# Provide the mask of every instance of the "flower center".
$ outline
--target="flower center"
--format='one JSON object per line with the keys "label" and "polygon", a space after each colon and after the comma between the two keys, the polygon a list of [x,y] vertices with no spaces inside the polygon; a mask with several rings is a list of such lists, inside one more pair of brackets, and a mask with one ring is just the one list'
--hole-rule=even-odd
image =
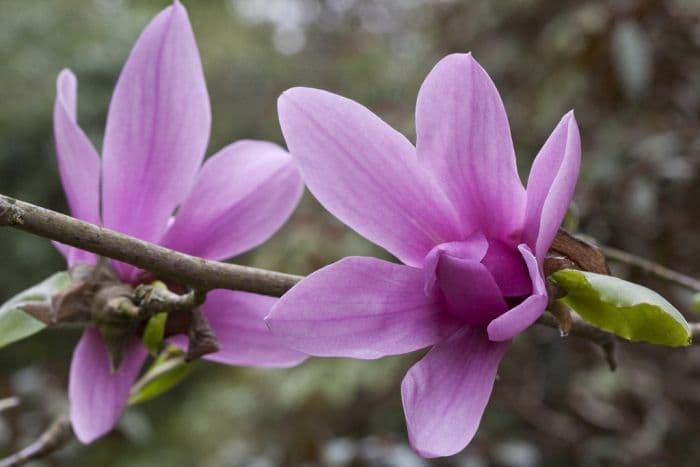
{"label": "flower center", "polygon": [[433,248],[426,257],[424,264],[426,294],[437,294],[443,302],[447,312],[469,324],[477,326],[486,326],[489,322],[524,300],[533,290],[526,265],[516,246],[497,239],[488,239],[480,232],[476,232],[463,241],[444,243]]}

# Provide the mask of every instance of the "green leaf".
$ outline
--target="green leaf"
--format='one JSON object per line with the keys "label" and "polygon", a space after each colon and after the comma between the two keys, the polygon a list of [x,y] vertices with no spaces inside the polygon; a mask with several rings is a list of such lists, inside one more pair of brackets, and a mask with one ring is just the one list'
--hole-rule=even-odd
{"label": "green leaf", "polygon": [[610,276],[568,269],[555,272],[550,278],[568,294],[561,300],[580,315],[584,320],[600,328],[632,341],[638,341],[675,347],[689,345],[692,339],[689,326],[682,314],[672,305],[657,293],[640,285]]}
{"label": "green leaf", "polygon": [[132,387],[128,405],[135,405],[152,399],[164,393],[172,388],[184,379],[191,370],[191,366],[185,362],[185,354],[177,347],[171,346],[167,348],[158,356],[149,369],[133,387]]}
{"label": "green leaf", "polygon": [[156,355],[164,337],[167,318],[167,313],[157,313],[148,320],[143,335],[143,341],[144,345],[152,355]]}
{"label": "green leaf", "polygon": [[0,307],[0,348],[4,346],[35,334],[44,329],[48,325],[24,312],[21,308],[31,305],[36,308],[44,306],[48,311],[53,295],[66,289],[72,285],[71,275],[66,271],[56,273],[40,283],[16,295]]}

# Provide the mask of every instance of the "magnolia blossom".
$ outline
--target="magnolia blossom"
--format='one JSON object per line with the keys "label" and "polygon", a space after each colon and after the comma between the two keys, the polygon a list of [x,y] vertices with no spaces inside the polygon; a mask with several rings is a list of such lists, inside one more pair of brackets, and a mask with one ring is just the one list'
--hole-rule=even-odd
{"label": "magnolia blossom", "polygon": [[449,456],[463,449],[473,438],[493,388],[498,365],[513,338],[536,321],[547,305],[542,263],[572,198],[580,161],[580,140],[573,113],[565,114],[536,157],[525,189],[519,179],[509,126],[502,100],[487,73],[469,54],[454,54],[441,59],[420,88],[416,109],[417,146],[358,103],[321,90],[298,87],[287,91],[279,98],[279,116],[285,139],[309,189],[328,210],[361,235],[392,253],[403,265],[366,257],[349,257],[309,275],[278,302],[266,320],[272,331],[295,349],[312,355],[371,359],[433,347],[405,376],[401,390],[410,441],[415,450],[425,457]]}
{"label": "magnolia blossom", "polygon": [[[258,141],[241,141],[225,147],[202,164],[210,133],[210,105],[198,51],[185,8],[177,1],[154,18],[137,41],[119,77],[109,109],[101,158],[76,121],[76,78],[66,69],[58,76],[54,124],[59,170],[71,213],[78,218],[193,255],[215,260],[233,257],[262,243],[284,223],[298,202],[304,187],[288,153],[274,144]],[[125,407],[131,387],[148,353],[135,336],[117,372],[111,372],[109,357],[101,335],[95,328],[87,328],[73,354],[69,387],[70,413],[75,433],[82,442],[89,442],[110,430]],[[300,364],[305,355],[286,348],[268,330],[263,320],[275,299],[255,294],[218,290],[210,293],[202,309],[220,343],[220,351],[204,358],[227,364],[284,367]],[[94,254],[63,245],[56,245],[70,264],[96,262]],[[129,265],[113,262],[122,280],[137,284],[140,271]]]}

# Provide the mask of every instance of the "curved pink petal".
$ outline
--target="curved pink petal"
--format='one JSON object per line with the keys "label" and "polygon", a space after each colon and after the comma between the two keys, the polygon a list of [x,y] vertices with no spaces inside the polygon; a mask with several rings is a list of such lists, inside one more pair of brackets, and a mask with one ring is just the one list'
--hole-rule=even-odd
{"label": "curved pink petal", "polygon": [[52,244],[61,255],[65,258],[69,265],[72,265],[69,260],[71,252],[74,248],[68,245],[63,244],[55,241],[51,241]]}
{"label": "curved pink petal", "polygon": [[507,115],[498,91],[487,73],[470,54],[452,54],[442,59],[428,75],[418,94],[416,112],[417,154],[423,164],[432,172],[458,211],[467,232],[479,227],[490,238],[508,239],[519,236],[522,226],[525,203],[525,192],[518,175]]}
{"label": "curved pink petal", "polygon": [[160,243],[167,247],[205,258],[218,260],[229,258],[246,251],[262,243],[281,227],[291,214],[298,203],[303,191],[301,178],[288,153],[275,144],[259,141],[241,141],[226,147],[206,161],[191,192],[183,202],[173,223]]}
{"label": "curved pink petal", "polygon": [[489,249],[489,245],[488,241],[480,231],[476,231],[464,240],[441,244],[433,248],[426,256],[423,263],[424,283],[424,290],[427,295],[435,291],[437,279],[437,270],[440,259],[444,254],[459,258],[470,259],[478,262],[482,260]]}
{"label": "curved pink petal", "polygon": [[451,313],[465,322],[477,326],[484,326],[497,316],[507,310],[507,304],[498,286],[489,270],[481,263],[477,261],[455,257],[448,254],[442,254],[436,270],[437,281],[449,306]]}
{"label": "curved pink petal", "polygon": [[290,347],[311,355],[372,359],[410,352],[438,342],[456,330],[459,324],[440,308],[436,298],[423,294],[423,274],[421,270],[372,258],[349,257],[313,273],[299,283],[279,300],[266,320],[272,332],[280,336]]}
{"label": "curved pink petal", "polygon": [[579,133],[573,110],[564,116],[547,140],[535,159],[529,176],[527,188],[527,208],[523,239],[534,251],[538,261],[542,261],[548,250],[563,220],[573,195],[580,165],[581,150]]}
{"label": "curved pink petal", "polygon": [[[231,365],[282,368],[296,366],[305,360],[307,356],[286,346],[281,338],[273,334],[263,320],[278,299],[251,293],[222,290],[215,290],[208,294],[203,310],[220,345],[219,352],[206,355],[202,358],[220,363]],[[173,341],[186,349],[187,339],[182,336],[178,336]]]}
{"label": "curved pink petal", "polygon": [[[57,91],[53,114],[55,142],[59,172],[69,207],[72,216],[99,225],[100,221],[99,206],[100,159],[92,144],[77,122],[77,80],[70,70],[62,70],[58,77],[56,87]],[[95,256],[91,253],[64,245],[55,245],[66,258],[70,266],[78,262],[95,263]]]}
{"label": "curved pink petal", "polygon": [[86,264],[94,264],[98,261],[96,255],[90,252],[76,248],[72,247],[68,247],[69,251],[68,255],[66,257],[67,262],[69,267],[79,263]]}
{"label": "curved pink petal", "polygon": [[518,247],[527,266],[532,286],[532,294],[521,303],[495,319],[488,325],[487,329],[489,338],[493,341],[503,341],[510,340],[533,324],[542,314],[547,306],[548,300],[544,279],[541,272],[535,257],[529,248],[524,243]]}
{"label": "curved pink petal", "polygon": [[138,375],[147,353],[139,341],[135,338],[127,350],[119,369],[116,373],[111,373],[109,356],[99,331],[94,328],[86,328],[74,352],[70,370],[69,385],[70,416],[74,431],[79,440],[84,443],[89,443],[110,431],[116,423],[126,405],[132,385]]}
{"label": "curved pink petal", "polygon": [[437,186],[432,183],[419,165],[415,155],[415,149],[409,141],[366,108],[355,102],[324,91],[307,88],[294,88],[285,92],[278,101],[280,123],[290,152],[297,162],[308,188],[330,212],[366,238],[385,248],[406,264],[419,267],[429,250],[437,244],[463,238],[455,214]]}
{"label": "curved pink petal", "polygon": [[401,384],[402,398],[410,442],[413,448],[424,457],[436,457],[453,455],[466,447],[475,434],[491,394],[499,363],[510,343],[504,342],[495,343],[488,340],[484,329],[465,327],[447,340],[433,347],[428,354],[411,368]]}
{"label": "curved pink petal", "polygon": [[523,260],[522,254],[510,245],[500,241],[496,240],[490,242],[488,250],[482,261],[482,262],[488,269],[504,296],[511,297],[517,297],[531,294],[532,290],[532,282],[526,264]]}
{"label": "curved pink petal", "polygon": [[178,1],[154,18],[138,39],[122,71],[114,91],[107,120],[103,154],[103,220],[105,226],[149,241],[156,241],[162,236],[169,218],[178,204],[190,190],[202,161],[208,140],[211,120],[209,101],[198,51],[186,11]]}

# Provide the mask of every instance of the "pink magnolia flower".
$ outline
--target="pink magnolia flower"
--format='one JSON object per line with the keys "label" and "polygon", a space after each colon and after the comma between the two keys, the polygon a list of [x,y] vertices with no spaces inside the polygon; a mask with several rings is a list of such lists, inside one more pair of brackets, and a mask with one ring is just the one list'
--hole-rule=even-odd
{"label": "pink magnolia flower", "polygon": [[309,189],[328,210],[353,229],[396,256],[403,265],[364,257],[348,257],[308,276],[276,303],[266,321],[272,330],[293,348],[312,355],[371,359],[410,352],[432,345],[431,350],[409,370],[402,384],[402,397],[410,441],[415,450],[425,457],[449,456],[465,448],[475,433],[492,390],[498,366],[512,338],[534,323],[548,305],[542,263],[572,198],[580,161],[580,141],[573,113],[564,115],[533,163],[526,191],[519,179],[508,121],[501,98],[489,76],[469,54],[454,54],[439,61],[419,90],[416,112],[417,143],[416,147],[362,105],[328,92],[306,88],[289,89],[279,98],[279,114],[284,137]]}
{"label": "pink magnolia flower", "polygon": [[[137,41],[116,84],[107,119],[102,156],[102,160],[76,121],[76,79],[70,71],[63,70],[58,78],[54,117],[55,136],[60,174],[71,212],[76,217],[187,253],[214,260],[229,258],[261,244],[284,223],[300,199],[303,185],[288,153],[273,143],[248,140],[228,145],[202,164],[210,132],[210,105],[199,55],[186,10],[177,1],[154,18]],[[132,385],[148,353],[135,337],[117,372],[111,372],[107,350],[97,329],[87,328],[75,350],[70,373],[69,393],[71,418],[76,436],[87,443],[109,431],[123,411]],[[286,348],[268,331],[263,319],[276,299],[255,294],[219,290],[211,292],[202,308],[220,344],[221,350],[204,358],[227,364],[284,367],[296,365],[305,358],[301,353]],[[94,254],[58,244],[69,264],[96,262]],[[128,265],[114,262],[122,281],[136,283],[140,271]]]}

